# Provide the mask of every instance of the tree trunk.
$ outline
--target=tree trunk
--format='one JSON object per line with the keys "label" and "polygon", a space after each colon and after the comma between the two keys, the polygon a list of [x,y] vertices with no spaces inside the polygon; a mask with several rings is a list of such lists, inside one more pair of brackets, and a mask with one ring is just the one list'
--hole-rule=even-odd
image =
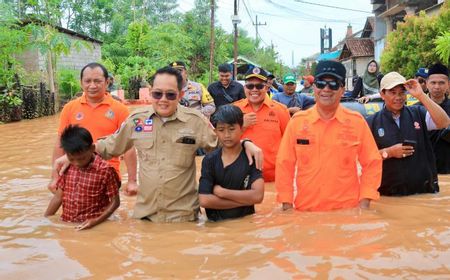
{"label": "tree trunk", "polygon": [[50,93],[54,93],[55,101],[54,107],[55,111],[55,113],[59,111],[59,96],[56,92],[55,87],[55,80],[53,68],[53,60],[52,56],[51,51],[48,51],[47,54],[47,67],[48,77],[49,81]]}

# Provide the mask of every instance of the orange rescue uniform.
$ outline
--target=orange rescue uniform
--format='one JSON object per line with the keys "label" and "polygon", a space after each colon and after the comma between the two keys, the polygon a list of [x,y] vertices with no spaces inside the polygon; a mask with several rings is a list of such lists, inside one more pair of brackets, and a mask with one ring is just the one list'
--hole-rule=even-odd
{"label": "orange rescue uniform", "polygon": [[[379,198],[378,189],[381,183],[382,165],[382,160],[371,132],[363,116],[356,112],[347,109],[339,105],[335,116],[327,121],[321,119],[316,106],[309,109],[295,114],[288,125],[280,145],[277,157],[275,186],[277,191],[277,200],[281,203],[294,203],[294,207],[299,210],[314,211],[321,211],[344,208],[350,208],[358,206],[360,200],[364,198],[375,200]],[[296,173],[296,179],[297,193],[294,200],[294,177]],[[361,177],[358,174],[357,162],[361,164],[362,172]]]}
{"label": "orange rescue uniform", "polygon": [[[84,92],[81,97],[71,101],[64,106],[60,116],[60,122],[58,130],[58,135],[60,136],[65,128],[70,124],[74,125],[76,124],[87,129],[91,134],[95,143],[100,138],[113,134],[118,129],[119,129],[123,121],[128,117],[129,113],[128,108],[118,101],[113,99],[109,93],[106,93],[102,102],[95,107],[93,107],[88,104]],[[119,168],[120,162],[118,158],[113,158],[108,161],[116,170],[120,174]]]}
{"label": "orange rescue uniform", "polygon": [[263,171],[263,175],[265,182],[271,182],[275,180],[275,167],[276,157],[281,139],[290,118],[290,114],[285,105],[272,100],[267,95],[260,108],[255,112],[247,99],[242,99],[233,103],[242,110],[244,114],[254,112],[256,113],[257,123],[254,125],[247,127],[241,139],[248,138],[256,145],[262,149],[264,156]]}

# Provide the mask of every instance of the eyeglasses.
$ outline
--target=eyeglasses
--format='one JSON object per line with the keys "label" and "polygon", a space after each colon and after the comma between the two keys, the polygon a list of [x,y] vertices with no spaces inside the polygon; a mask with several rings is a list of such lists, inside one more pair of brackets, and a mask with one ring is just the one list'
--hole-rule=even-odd
{"label": "eyeglasses", "polygon": [[341,83],[339,81],[333,80],[329,81],[321,80],[317,80],[313,83],[315,84],[317,88],[322,89],[324,89],[328,84],[328,87],[332,90],[337,90],[341,87]]}
{"label": "eyeglasses", "polygon": [[163,95],[165,95],[165,98],[168,100],[172,101],[177,99],[178,95],[178,93],[172,92],[167,92],[163,93],[162,91],[152,91],[151,94],[154,99],[162,99]]}
{"label": "eyeglasses", "polygon": [[261,83],[256,84],[248,83],[249,84],[245,84],[245,87],[250,90],[253,90],[255,88],[258,90],[260,90],[264,88],[265,86],[265,84]]}

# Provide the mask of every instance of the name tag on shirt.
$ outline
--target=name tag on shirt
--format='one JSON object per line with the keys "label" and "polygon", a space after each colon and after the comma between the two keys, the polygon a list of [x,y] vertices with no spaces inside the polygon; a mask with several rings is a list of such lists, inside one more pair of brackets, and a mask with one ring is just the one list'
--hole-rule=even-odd
{"label": "name tag on shirt", "polygon": [[304,145],[309,145],[310,143],[309,139],[297,139],[297,144]]}

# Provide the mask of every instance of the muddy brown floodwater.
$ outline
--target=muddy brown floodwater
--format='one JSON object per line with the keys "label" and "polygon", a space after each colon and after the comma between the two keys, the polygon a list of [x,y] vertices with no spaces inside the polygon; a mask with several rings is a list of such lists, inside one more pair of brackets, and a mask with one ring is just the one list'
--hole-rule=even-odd
{"label": "muddy brown floodwater", "polygon": [[275,192],[272,184],[267,184],[264,202],[256,207],[256,215],[237,220],[215,223],[206,222],[175,224],[157,224],[130,218],[135,199],[121,195],[122,204],[110,220],[90,230],[80,232],[74,231],[74,225],[59,221],[59,215],[49,219],[42,217],[51,196],[46,187],[49,180],[51,154],[57,127],[57,116],[43,118],[0,125],[0,279],[175,279],[450,279],[450,176],[440,176],[441,193],[395,198],[383,197],[372,205],[370,210],[362,211],[358,209],[317,213],[281,212],[275,201]]}

